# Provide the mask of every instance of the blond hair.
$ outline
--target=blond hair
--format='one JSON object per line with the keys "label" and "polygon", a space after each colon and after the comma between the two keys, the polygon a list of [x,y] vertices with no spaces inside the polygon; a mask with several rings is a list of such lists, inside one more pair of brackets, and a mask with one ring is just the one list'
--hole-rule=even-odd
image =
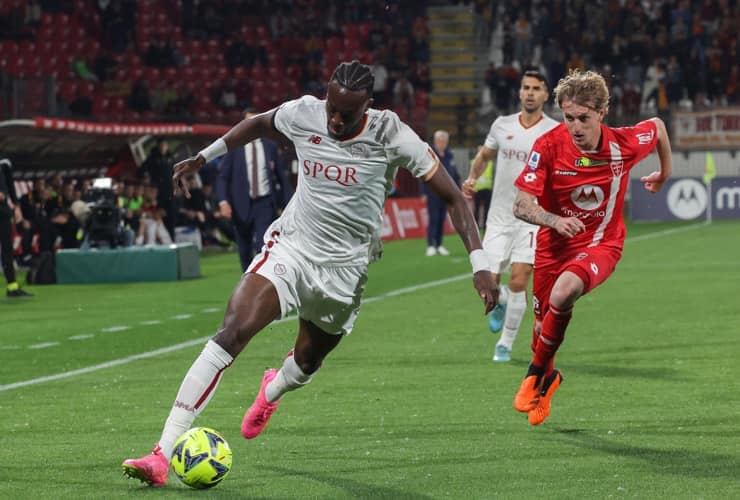
{"label": "blond hair", "polygon": [[555,98],[559,108],[564,100],[569,100],[579,105],[589,107],[599,111],[608,109],[609,100],[609,91],[605,80],[603,76],[593,71],[582,72],[576,69],[570,71],[566,77],[560,79],[554,90]]}

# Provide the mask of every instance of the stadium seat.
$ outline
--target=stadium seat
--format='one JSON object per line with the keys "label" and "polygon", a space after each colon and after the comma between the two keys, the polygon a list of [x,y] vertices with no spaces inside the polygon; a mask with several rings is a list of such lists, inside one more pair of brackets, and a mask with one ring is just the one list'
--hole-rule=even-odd
{"label": "stadium seat", "polygon": [[341,38],[335,37],[331,37],[326,40],[326,50],[330,52],[336,52],[344,48],[344,46]]}
{"label": "stadium seat", "polygon": [[111,112],[119,114],[124,112],[126,109],[126,100],[122,97],[116,97],[111,99],[110,100],[108,110]]}
{"label": "stadium seat", "polygon": [[188,54],[188,55],[194,53],[200,53],[203,49],[203,45],[201,41],[199,40],[189,40],[186,44],[186,50]]}
{"label": "stadium seat", "polygon": [[269,31],[266,27],[262,25],[258,25],[255,29],[257,43],[260,45],[268,44],[268,43],[272,42],[272,37]]}
{"label": "stadium seat", "polygon": [[43,73],[49,75],[56,74],[58,69],[58,60],[55,56],[51,55],[46,55],[41,59],[42,71]]}
{"label": "stadium seat", "polygon": [[414,94],[415,101],[415,105],[422,108],[426,109],[428,106],[428,93],[424,91],[420,90],[416,90]]}
{"label": "stadium seat", "polygon": [[282,71],[283,61],[283,57],[281,53],[277,49],[273,49],[268,52],[268,67],[279,67]]}
{"label": "stadium seat", "polygon": [[302,68],[300,64],[291,64],[285,68],[284,76],[290,80],[300,80],[302,77]]}
{"label": "stadium seat", "polygon": [[42,28],[53,28],[56,24],[53,14],[43,11],[41,15],[40,22]]}
{"label": "stadium seat", "polygon": [[409,121],[409,114],[408,110],[404,107],[398,107],[400,108],[395,108],[393,109],[402,121],[407,122]]}
{"label": "stadium seat", "polygon": [[359,31],[358,26],[357,24],[348,23],[343,26],[343,31],[345,39],[346,38],[355,38],[359,35]]}
{"label": "stadium seat", "polygon": [[364,44],[366,44],[368,39],[369,33],[371,28],[371,24],[369,23],[358,24],[358,33],[360,41]]}
{"label": "stadium seat", "polygon": [[170,84],[174,84],[178,79],[178,69],[174,67],[169,67],[164,69],[162,74],[160,75],[164,80]]}
{"label": "stadium seat", "polygon": [[83,41],[87,38],[87,34],[86,30],[82,27],[72,27],[70,30],[70,38],[74,41]]}
{"label": "stadium seat", "polygon": [[216,107],[215,106],[211,97],[211,96],[204,92],[197,97],[197,108],[200,110],[210,110]]}
{"label": "stadium seat", "polygon": [[161,69],[154,67],[145,67],[143,76],[145,80],[151,84],[159,81],[161,77]]}
{"label": "stadium seat", "polygon": [[278,81],[282,80],[285,76],[285,71],[281,68],[276,66],[270,65],[268,69],[267,76],[270,81]]}
{"label": "stadium seat", "polygon": [[50,41],[54,39],[55,35],[55,31],[53,26],[43,26],[39,29],[38,36],[38,40],[45,41]]}
{"label": "stadium seat", "polygon": [[208,40],[205,50],[211,55],[215,55],[223,52],[223,48],[219,40],[213,39]]}
{"label": "stadium seat", "polygon": [[267,76],[267,72],[263,66],[256,63],[250,70],[250,76],[252,80],[258,80],[262,81],[266,80]]}
{"label": "stadium seat", "polygon": [[155,26],[166,27],[172,24],[172,19],[166,12],[158,11],[154,17]]}
{"label": "stadium seat", "polygon": [[61,13],[59,13],[54,16],[54,20],[51,24],[58,27],[68,27],[70,24],[70,18],[67,14]]}
{"label": "stadium seat", "polygon": [[63,80],[58,85],[58,93],[66,103],[70,103],[75,98],[77,91],[77,82],[73,80]]}
{"label": "stadium seat", "polygon": [[246,78],[248,75],[248,68],[244,66],[237,66],[233,68],[233,75],[235,79],[240,80]]}
{"label": "stadium seat", "polygon": [[78,95],[85,97],[92,97],[95,91],[96,86],[95,83],[88,81],[83,81],[78,84],[77,89]]}
{"label": "stadium seat", "polygon": [[269,107],[266,100],[263,95],[256,92],[254,92],[251,101],[251,106],[258,112],[266,111]]}
{"label": "stadium seat", "polygon": [[20,41],[18,48],[18,52],[17,57],[22,58],[28,58],[33,57],[36,53],[37,48],[35,42],[27,40]]}
{"label": "stadium seat", "polygon": [[411,121],[418,123],[426,123],[427,115],[427,109],[419,107],[414,107],[411,113]]}
{"label": "stadium seat", "polygon": [[257,39],[256,32],[254,27],[247,25],[243,25],[240,30],[241,38],[244,43],[249,46],[253,46],[257,45]]}
{"label": "stadium seat", "polygon": [[137,14],[136,21],[137,29],[144,29],[154,25],[153,20],[154,19],[153,14],[149,11],[139,11]]}
{"label": "stadium seat", "polygon": [[350,53],[362,50],[362,46],[359,39],[353,38],[345,38],[343,41],[344,51]]}
{"label": "stadium seat", "polygon": [[0,40],[0,58],[7,58],[12,56],[16,56],[18,54],[19,48],[18,44],[14,41],[10,40]]}
{"label": "stadium seat", "polygon": [[144,68],[140,66],[134,66],[136,67],[131,67],[129,71],[130,78],[129,79],[134,82],[144,77]]}
{"label": "stadium seat", "polygon": [[185,50],[185,42],[180,38],[174,38],[173,36],[172,44],[173,48],[177,51],[182,55],[184,55]]}
{"label": "stadium seat", "polygon": [[211,74],[215,79],[219,81],[223,81],[230,78],[230,73],[227,67],[220,65],[216,67],[215,71],[212,71]]}
{"label": "stadium seat", "polygon": [[93,102],[93,107],[92,112],[95,117],[100,118],[104,117],[107,113],[110,107],[110,100],[103,95],[97,94]]}

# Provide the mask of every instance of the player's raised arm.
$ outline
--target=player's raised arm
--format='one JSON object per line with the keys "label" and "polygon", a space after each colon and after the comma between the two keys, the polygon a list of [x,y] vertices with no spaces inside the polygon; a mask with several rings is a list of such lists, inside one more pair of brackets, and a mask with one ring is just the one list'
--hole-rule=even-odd
{"label": "player's raised arm", "polygon": [[653,193],[658,192],[661,188],[665,181],[669,178],[672,173],[672,159],[670,142],[666,127],[662,119],[657,117],[650,119],[655,123],[657,131],[657,140],[656,149],[658,154],[660,165],[660,170],[652,173],[646,176],[641,177],[641,182],[643,182],[645,189]]}
{"label": "player's raised arm", "polygon": [[190,195],[185,181],[187,177],[196,172],[205,164],[225,154],[230,150],[244,145],[258,138],[265,137],[275,138],[281,135],[274,129],[273,120],[275,109],[243,119],[220,138],[199,152],[194,156],[177,163],[174,167],[173,178],[173,189],[176,194],[183,192],[188,199]]}
{"label": "player's raised arm", "polygon": [[453,224],[469,253],[474,275],[474,285],[485,305],[485,313],[490,312],[497,303],[499,294],[498,286],[491,276],[490,267],[487,258],[482,250],[478,227],[465,199],[445,169],[440,167],[438,160],[430,177],[425,180],[427,187],[435,194],[446,203]]}
{"label": "player's raised arm", "polygon": [[477,153],[472,163],[469,175],[462,185],[462,192],[464,196],[471,198],[475,195],[475,186],[478,179],[485,170],[487,164],[494,159],[496,151],[483,145]]}

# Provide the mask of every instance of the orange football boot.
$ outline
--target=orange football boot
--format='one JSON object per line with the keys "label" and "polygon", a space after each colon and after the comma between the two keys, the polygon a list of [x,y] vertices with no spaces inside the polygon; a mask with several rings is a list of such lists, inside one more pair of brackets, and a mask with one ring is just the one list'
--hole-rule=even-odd
{"label": "orange football boot", "polygon": [[563,379],[562,375],[558,370],[554,370],[550,376],[545,378],[540,394],[539,401],[535,408],[528,412],[528,420],[531,425],[540,425],[549,416],[552,397],[559,387]]}
{"label": "orange football boot", "polygon": [[520,412],[527,413],[534,409],[539,404],[541,389],[541,381],[542,377],[535,374],[526,376],[522,382],[518,391],[515,396],[513,404],[515,410]]}

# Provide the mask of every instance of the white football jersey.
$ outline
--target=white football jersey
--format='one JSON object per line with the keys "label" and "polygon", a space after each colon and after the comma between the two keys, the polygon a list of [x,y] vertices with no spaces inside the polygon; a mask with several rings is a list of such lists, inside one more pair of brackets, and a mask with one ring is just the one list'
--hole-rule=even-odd
{"label": "white football jersey", "polygon": [[519,113],[498,117],[492,125],[485,141],[485,146],[491,149],[498,150],[495,168],[495,174],[491,202],[487,220],[487,226],[529,224],[516,218],[513,214],[513,207],[516,191],[514,182],[521,172],[535,140],[541,135],[560,124],[548,116],[543,114],[541,120],[528,128],[523,127],[519,119]]}
{"label": "white football jersey", "polygon": [[378,242],[382,222],[384,202],[391,187],[398,167],[406,168],[417,178],[423,177],[432,170],[438,158],[428,145],[392,111],[368,109],[361,131],[349,139],[339,140],[330,137],[327,130],[326,102],[311,96],[304,96],[298,99],[284,103],[275,113],[274,126],[294,143],[298,161],[298,180],[295,193],[282,214],[267,233],[278,229],[288,245],[311,261],[330,266],[362,265],[368,263],[371,244]]}

